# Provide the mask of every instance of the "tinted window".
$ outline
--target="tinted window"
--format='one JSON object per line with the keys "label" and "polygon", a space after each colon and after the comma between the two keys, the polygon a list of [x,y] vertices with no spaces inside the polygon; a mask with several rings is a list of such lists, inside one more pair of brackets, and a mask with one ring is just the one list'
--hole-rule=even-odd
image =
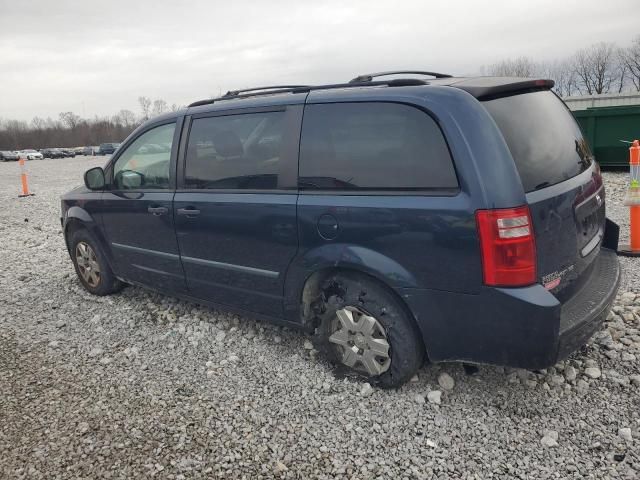
{"label": "tinted window", "polygon": [[592,155],[578,125],[569,111],[551,91],[545,91],[517,95],[486,101],[484,105],[498,125],[512,154],[524,188],[528,192],[553,185],[575,176],[584,171],[591,165]]}
{"label": "tinted window", "polygon": [[300,151],[300,187],[307,189],[406,189],[457,188],[457,181],[452,161],[443,135],[436,123],[429,115],[413,107],[389,103],[342,103],[310,105],[305,108]]}
{"label": "tinted window", "polygon": [[114,185],[116,189],[128,190],[141,188],[150,189],[162,189],[169,188],[170,168],[170,160],[175,124],[173,123],[153,128],[140,136],[122,152],[114,167]]}
{"label": "tinted window", "polygon": [[278,187],[278,175],[283,139],[284,118],[285,112],[270,112],[202,118],[192,121],[186,154],[185,175],[185,188],[222,189],[274,189]]}

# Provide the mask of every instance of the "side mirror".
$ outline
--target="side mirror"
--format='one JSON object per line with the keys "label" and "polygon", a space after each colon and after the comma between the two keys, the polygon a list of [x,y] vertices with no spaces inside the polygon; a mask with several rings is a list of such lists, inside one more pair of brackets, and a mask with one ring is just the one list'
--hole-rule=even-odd
{"label": "side mirror", "polygon": [[136,189],[141,187],[144,183],[144,176],[142,173],[132,170],[121,170],[117,175],[116,184],[125,189]]}
{"label": "side mirror", "polygon": [[86,187],[90,190],[101,190],[105,188],[105,177],[104,170],[100,167],[95,167],[86,171],[84,175],[84,182]]}

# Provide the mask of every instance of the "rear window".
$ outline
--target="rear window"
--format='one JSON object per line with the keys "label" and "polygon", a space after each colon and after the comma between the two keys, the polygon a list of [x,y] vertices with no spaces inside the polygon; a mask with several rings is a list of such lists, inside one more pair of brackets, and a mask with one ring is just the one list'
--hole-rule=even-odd
{"label": "rear window", "polygon": [[406,105],[390,103],[340,103],[309,105],[305,107],[300,147],[299,182],[300,188],[323,190],[396,190],[447,189],[458,188],[457,180],[451,157],[442,132],[434,120],[421,110]]}
{"label": "rear window", "polygon": [[588,145],[577,123],[565,105],[551,91],[541,91],[500,98],[482,102],[500,128],[513,157],[525,191],[530,192],[559,183],[575,176],[588,169],[592,162],[592,155]]}

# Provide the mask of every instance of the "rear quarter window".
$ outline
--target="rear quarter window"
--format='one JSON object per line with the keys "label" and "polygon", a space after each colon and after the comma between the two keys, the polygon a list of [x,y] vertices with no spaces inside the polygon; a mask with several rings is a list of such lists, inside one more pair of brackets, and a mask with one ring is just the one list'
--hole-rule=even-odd
{"label": "rear quarter window", "polygon": [[491,115],[501,131],[514,160],[525,191],[529,192],[557,184],[573,177],[588,169],[592,162],[592,155],[588,145],[577,123],[568,109],[551,91],[540,91],[499,98],[483,102],[484,106]]}
{"label": "rear quarter window", "polygon": [[302,130],[300,150],[299,181],[300,188],[310,190],[394,190],[451,189],[457,188],[458,184],[452,160],[444,137],[437,123],[426,113],[408,105],[389,103],[338,103],[334,104],[313,104],[305,107]]}

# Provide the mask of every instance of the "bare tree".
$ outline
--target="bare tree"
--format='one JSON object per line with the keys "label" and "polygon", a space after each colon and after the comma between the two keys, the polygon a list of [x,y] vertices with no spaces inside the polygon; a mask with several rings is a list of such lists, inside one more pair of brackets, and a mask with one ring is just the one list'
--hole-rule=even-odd
{"label": "bare tree", "polygon": [[33,118],[31,123],[34,129],[37,130],[44,130],[47,126],[47,121],[42,118],[37,116]]}
{"label": "bare tree", "polygon": [[536,75],[538,67],[534,61],[527,57],[522,56],[517,58],[504,60],[502,61],[488,66],[486,70],[487,74],[493,76],[504,76],[527,77],[532,77]]}
{"label": "bare tree", "polygon": [[20,141],[25,132],[29,132],[29,128],[27,122],[16,120],[7,120],[3,122],[2,129],[5,138],[3,144],[0,144],[0,149],[10,149],[12,150],[20,148]]}
{"label": "bare tree", "polygon": [[120,142],[136,127],[137,122],[132,112],[126,111],[125,115],[121,112],[112,119],[96,117],[92,119],[83,119],[70,112],[64,112],[59,115],[60,120],[36,117],[30,122],[8,120],[0,122],[0,150],[9,149],[39,148],[50,147],[71,147],[81,145],[94,145],[105,142]]}
{"label": "bare tree", "polygon": [[153,112],[152,110],[153,115],[158,115],[168,110],[168,105],[166,101],[162,99],[157,99],[153,101]]}
{"label": "bare tree", "polygon": [[620,49],[619,48],[617,53],[618,61],[618,65],[619,73],[618,77],[616,81],[617,89],[616,87],[617,93],[621,93],[626,87],[628,83],[628,68],[624,62],[620,61],[621,57]]}
{"label": "bare tree", "polygon": [[631,46],[628,47],[621,50],[620,55],[622,63],[626,69],[627,77],[635,90],[640,92],[640,34],[633,39]]}
{"label": "bare tree", "polygon": [[149,118],[151,103],[151,99],[147,97],[143,96],[139,96],[141,97],[138,97],[138,101],[142,110],[143,120],[147,120]]}
{"label": "bare tree", "polygon": [[577,87],[577,78],[572,65],[569,60],[556,60],[556,61],[540,63],[538,69],[538,75],[542,77],[554,80],[555,85],[554,88],[555,92],[561,97],[566,97],[579,93]]}
{"label": "bare tree", "polygon": [[116,123],[117,123],[126,127],[136,126],[136,119],[135,114],[131,111],[127,109],[121,109],[115,116]]}
{"label": "bare tree", "polygon": [[81,120],[81,117],[69,111],[70,112],[63,112],[59,114],[60,121],[66,126],[71,129],[75,129]]}
{"label": "bare tree", "polygon": [[619,60],[620,57],[616,46],[612,43],[601,42],[580,50],[575,55],[573,61],[573,68],[577,78],[580,92],[590,95],[608,93],[613,90],[621,90],[624,83],[624,71],[621,67]]}

